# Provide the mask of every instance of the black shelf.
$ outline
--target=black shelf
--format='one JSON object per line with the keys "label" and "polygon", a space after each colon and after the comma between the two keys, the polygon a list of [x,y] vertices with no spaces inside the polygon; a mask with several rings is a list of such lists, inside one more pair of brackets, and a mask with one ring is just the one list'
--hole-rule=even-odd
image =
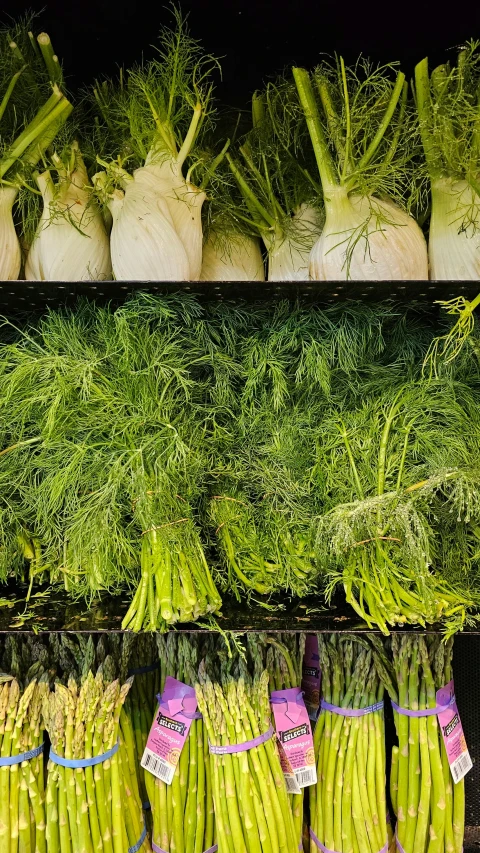
{"label": "black shelf", "polygon": [[[132,598],[128,593],[118,596],[105,594],[90,604],[73,601],[63,589],[44,588],[35,591],[28,604],[26,600],[27,585],[10,583],[0,588],[0,633],[47,633],[60,631],[73,632],[121,632],[123,619]],[[221,630],[232,632],[322,632],[333,633],[354,632],[363,633],[370,630],[341,596],[328,607],[321,596],[289,601],[284,597],[263,602],[257,601],[240,601],[224,595],[222,611],[214,617]],[[199,632],[211,630],[213,625],[206,620],[201,620],[197,623],[179,623],[174,626],[178,632]],[[429,626],[425,629],[409,625],[409,628],[392,628],[392,633],[407,630],[420,630],[425,633],[437,633],[442,631],[441,626]],[[480,636],[480,624],[466,627],[464,634]],[[381,633],[375,628],[374,633]]]}
{"label": "black shelf", "polygon": [[96,282],[34,282],[16,281],[11,282],[0,282],[0,315],[9,316],[42,312],[46,309],[75,304],[79,297],[86,297],[102,303],[120,304],[129,296],[139,291],[155,294],[163,294],[183,292],[194,295],[201,301],[226,301],[235,300],[258,301],[286,299],[297,300],[324,305],[350,300],[377,301],[392,300],[399,303],[433,303],[462,296],[472,300],[480,290],[480,282],[444,281],[324,282],[282,283],[268,282],[118,282],[114,281]]}

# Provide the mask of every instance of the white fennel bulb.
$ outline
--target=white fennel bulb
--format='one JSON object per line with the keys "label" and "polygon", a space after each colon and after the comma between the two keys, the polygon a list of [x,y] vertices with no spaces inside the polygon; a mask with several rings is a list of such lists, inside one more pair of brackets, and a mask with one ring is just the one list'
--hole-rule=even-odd
{"label": "white fennel bulb", "polygon": [[326,220],[322,234],[312,249],[310,257],[310,275],[312,280],[324,281],[335,280],[356,280],[371,281],[394,280],[426,280],[428,276],[428,262],[426,241],[421,230],[415,220],[393,202],[369,197],[349,195],[343,187],[333,188],[325,198]]}
{"label": "white fennel bulb", "polygon": [[265,277],[263,260],[258,239],[241,234],[230,236],[221,241],[212,231],[203,247],[203,259],[200,277],[200,281],[264,281]]}
{"label": "white fennel bulb", "polygon": [[162,193],[168,206],[175,229],[185,248],[189,262],[190,270],[189,280],[198,280],[200,276],[202,263],[202,252],[203,236],[201,211],[207,194],[193,185],[188,179],[184,178],[181,165],[178,160],[168,157],[161,162],[155,162],[155,155],[149,154],[146,160],[145,166],[141,171],[140,180],[147,179],[150,175],[155,178],[158,191]]}
{"label": "white fennel bulb", "polygon": [[109,202],[109,207],[113,221],[110,239],[111,256],[114,276],[117,280],[142,281],[190,281],[190,270],[188,258],[184,245],[177,233],[166,201],[158,185],[158,178],[142,168],[135,171],[132,178],[124,177],[124,190],[115,190]]}
{"label": "white fennel bulb", "polygon": [[21,265],[21,254],[20,247],[13,220],[12,209],[18,190],[13,187],[0,186],[0,280],[5,281],[13,281],[18,279]]}
{"label": "white fennel bulb", "polygon": [[430,267],[430,278],[438,280],[480,280],[480,198],[466,181],[446,177],[432,181],[431,188],[432,207],[428,247]]}
{"label": "white fennel bulb", "polygon": [[111,278],[110,246],[102,215],[92,191],[86,169],[77,146],[73,145],[74,171],[64,170],[57,160],[56,167],[59,173],[59,182],[55,184],[48,170],[36,178],[43,199],[43,210],[37,230],[27,257],[25,272],[27,280],[63,281],[106,280]]}
{"label": "white fennel bulb", "polygon": [[319,212],[314,208],[306,204],[302,204],[292,217],[291,227],[286,235],[283,231],[277,231],[271,239],[268,234],[263,237],[268,250],[268,281],[305,281],[310,279],[309,262],[310,252],[321,233],[321,228]]}

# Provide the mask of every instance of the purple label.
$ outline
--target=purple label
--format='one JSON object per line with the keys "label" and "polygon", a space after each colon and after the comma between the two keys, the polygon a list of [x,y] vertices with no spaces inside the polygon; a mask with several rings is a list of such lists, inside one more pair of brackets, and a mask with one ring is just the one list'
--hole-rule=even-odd
{"label": "purple label", "polygon": [[182,749],[188,736],[197,705],[195,689],[169,676],[166,679],[164,691],[151,728],[141,763],[142,767],[168,784],[171,784]]}
{"label": "purple label", "polygon": [[298,687],[280,691],[274,691],[271,695],[271,699],[277,734],[280,746],[296,778],[297,784],[300,788],[317,783],[312,731],[310,721],[302,694]]}
{"label": "purple label", "polygon": [[318,712],[320,700],[320,688],[321,678],[319,662],[318,641],[316,634],[307,634],[306,639],[302,673],[302,690],[304,694],[304,700],[310,718],[316,720]]}
{"label": "purple label", "polygon": [[436,696],[437,705],[446,709],[438,712],[437,714],[453,779],[455,783],[461,780],[473,766],[466,742],[455,698],[453,679],[444,687],[438,690]]}

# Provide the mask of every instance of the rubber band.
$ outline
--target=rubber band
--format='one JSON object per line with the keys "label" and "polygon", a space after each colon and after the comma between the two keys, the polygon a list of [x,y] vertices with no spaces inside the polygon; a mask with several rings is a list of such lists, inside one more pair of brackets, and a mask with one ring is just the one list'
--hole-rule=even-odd
{"label": "rubber band", "polygon": [[233,754],[243,752],[251,749],[262,744],[270,739],[274,733],[273,725],[267,731],[251,740],[238,744],[219,746],[213,745],[209,743],[209,752],[216,755]]}
{"label": "rubber band", "polygon": [[398,838],[398,836],[396,832],[395,833],[395,841],[396,847],[399,852],[400,853],[405,853],[405,851],[403,847]]}
{"label": "rubber band", "polygon": [[[315,844],[322,853],[335,853],[335,851],[329,850],[326,846],[321,843],[314,832],[310,826],[309,833],[311,838]],[[378,853],[388,853],[389,846],[388,840]],[[399,849],[399,853],[405,853],[403,849]]]}
{"label": "rubber band", "polygon": [[65,757],[57,755],[51,748],[49,757],[52,762],[64,767],[73,769],[84,768],[94,766],[104,762],[113,756],[119,750],[119,740],[109,751],[94,757],[81,759],[66,759]]}
{"label": "rubber band", "polygon": [[156,671],[159,667],[159,662],[139,668],[129,669],[127,673],[127,677],[135,676],[144,674]]}
{"label": "rubber band", "polygon": [[447,704],[442,706],[438,705],[433,708],[414,710],[408,709],[401,707],[391,700],[392,708],[398,713],[402,715],[415,718],[433,716],[437,715],[447,710],[454,704],[456,700],[454,694]]}
{"label": "rubber band", "polygon": [[139,839],[134,846],[128,848],[128,853],[138,853],[144,842],[146,837],[147,831],[146,825],[144,824],[142,833]]}
{"label": "rubber band", "polygon": [[24,753],[13,756],[0,758],[0,766],[10,766],[22,763],[23,761],[27,761],[32,759],[36,757],[42,753],[46,744],[42,743],[41,745],[35,748]]}
{"label": "rubber band", "polygon": [[328,710],[338,715],[349,717],[359,717],[384,709],[384,701],[382,700],[372,705],[363,708],[357,709],[343,708],[332,704],[322,699],[320,703],[320,710]]}
{"label": "rubber band", "polygon": [[[164,848],[162,848],[157,845],[152,841],[151,846],[154,853],[167,853],[169,852],[162,849]],[[209,848],[203,853],[217,853],[218,849],[218,845],[216,844]]]}

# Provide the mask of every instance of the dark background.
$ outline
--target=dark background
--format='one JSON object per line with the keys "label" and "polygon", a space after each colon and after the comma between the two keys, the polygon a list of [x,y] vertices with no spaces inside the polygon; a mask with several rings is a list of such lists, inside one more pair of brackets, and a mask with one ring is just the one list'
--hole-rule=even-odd
{"label": "dark background", "polygon": [[[188,11],[191,33],[202,41],[207,51],[222,56],[223,83],[217,92],[224,104],[239,107],[246,105],[251,94],[264,80],[294,63],[313,67],[322,53],[341,52],[347,61],[355,59],[361,53],[381,62],[400,60],[407,77],[411,76],[415,62],[428,54],[433,63],[444,61],[450,48],[469,38],[480,38],[480,3],[471,1],[442,3],[405,0],[356,0],[255,0],[181,0],[180,5],[184,13]],[[166,2],[135,0],[48,0],[37,27],[50,33],[55,49],[63,63],[69,86],[86,84],[98,76],[114,74],[117,64],[130,65],[143,54],[148,57],[160,25],[173,21]],[[3,0],[1,17],[16,16],[31,8],[40,11],[43,1]]]}

